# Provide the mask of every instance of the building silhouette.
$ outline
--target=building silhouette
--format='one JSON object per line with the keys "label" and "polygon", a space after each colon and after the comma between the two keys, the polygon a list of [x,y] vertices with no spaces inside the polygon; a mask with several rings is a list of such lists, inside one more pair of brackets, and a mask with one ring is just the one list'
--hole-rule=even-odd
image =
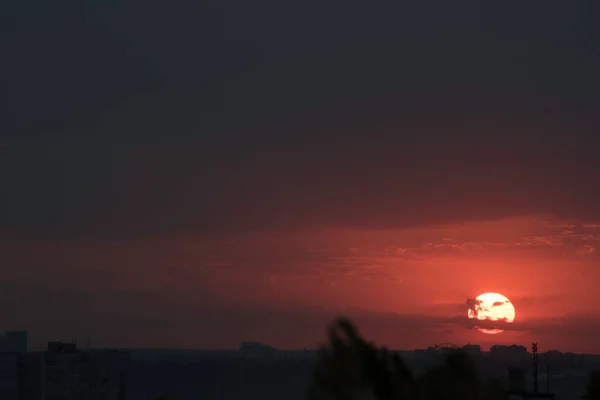
{"label": "building silhouette", "polygon": [[20,372],[20,355],[15,353],[0,353],[0,399],[5,400],[19,400],[23,397],[20,394],[19,376]]}
{"label": "building silhouette", "polygon": [[523,360],[527,360],[529,356],[526,346],[516,345],[493,345],[490,349],[490,357],[498,361],[506,361]]}
{"label": "building silhouette", "polygon": [[257,342],[242,342],[239,349],[239,353],[242,357],[250,359],[273,359],[276,354],[276,349],[271,346],[267,345]]}
{"label": "building silhouette", "polygon": [[469,344],[462,346],[462,350],[466,353],[473,357],[480,357],[482,356],[482,352],[481,347],[480,345]]}
{"label": "building silhouette", "polygon": [[[549,371],[547,368],[546,381],[546,386],[545,390],[541,390],[538,379],[539,378],[538,371],[539,364],[538,359],[538,347],[537,343],[532,343],[532,351],[531,360],[533,363],[533,390],[527,390],[527,388],[524,368],[509,368],[509,393],[513,398],[524,399],[554,399],[555,395],[554,393],[550,392],[550,378]],[[511,346],[515,348],[524,346]],[[522,350],[518,350],[519,354]]]}
{"label": "building silhouette", "polygon": [[[125,400],[127,389],[127,372],[130,360],[129,352],[114,350],[79,350],[75,343],[49,342],[45,351],[24,353],[19,351],[6,352],[0,353],[0,400]],[[12,349],[23,350],[23,336],[19,334],[9,337],[13,342]]]}
{"label": "building silhouette", "polygon": [[27,353],[28,349],[28,335],[27,331],[7,331],[0,335],[0,352],[9,352],[14,353],[23,354]]}

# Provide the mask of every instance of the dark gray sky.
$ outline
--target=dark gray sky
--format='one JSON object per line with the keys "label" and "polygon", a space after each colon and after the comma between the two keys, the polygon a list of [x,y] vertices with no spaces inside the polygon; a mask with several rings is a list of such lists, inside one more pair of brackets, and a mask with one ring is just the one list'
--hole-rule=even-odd
{"label": "dark gray sky", "polygon": [[[68,1],[1,4],[0,13],[4,32],[0,37],[0,237],[7,246],[16,241],[22,246],[82,240],[118,242],[165,237],[204,237],[330,227],[344,229],[395,229],[441,223],[489,220],[540,213],[579,221],[600,219],[600,137],[600,78],[600,40],[599,7],[592,1],[438,1],[373,5],[290,2],[106,1]],[[39,276],[39,265],[17,251],[10,264]],[[66,263],[57,254],[46,259],[49,271]],[[49,289],[52,279],[40,278],[36,284]],[[91,252],[81,254],[82,263],[90,263]],[[85,289],[73,284],[73,299]]]}
{"label": "dark gray sky", "polygon": [[[376,203],[411,203],[408,197],[433,198],[456,186],[456,202],[464,204],[468,190],[487,191],[496,200],[477,193],[468,208],[477,217],[489,212],[512,214],[534,206],[522,197],[535,198],[535,206],[547,211],[568,211],[574,200],[559,193],[564,190],[594,199],[599,99],[600,95],[598,33],[590,3],[579,1],[480,2],[474,1],[379,7],[265,3],[260,6],[244,2],[216,4],[176,1],[167,6],[157,2],[69,2],[60,7],[41,1],[36,7],[13,5],[2,11],[10,32],[2,37],[2,136],[3,223],[4,232],[37,235],[103,233],[118,220],[126,231],[146,222],[154,229],[199,229],[200,225],[223,225],[210,219],[222,211],[241,212],[226,224],[254,224],[249,209],[263,221],[273,211],[278,218],[293,219],[289,211],[316,225],[328,214],[332,223],[381,223],[382,216],[358,218],[360,208]],[[464,217],[460,204],[432,218]],[[338,204],[336,212],[316,210],[315,204]],[[171,211],[165,218],[155,214],[164,209]],[[432,185],[414,185],[412,180],[427,181]]]}

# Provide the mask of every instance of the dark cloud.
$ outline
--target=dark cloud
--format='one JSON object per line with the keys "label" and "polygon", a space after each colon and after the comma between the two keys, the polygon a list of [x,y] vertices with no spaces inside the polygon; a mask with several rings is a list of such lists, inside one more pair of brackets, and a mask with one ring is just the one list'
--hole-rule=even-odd
{"label": "dark cloud", "polygon": [[[141,337],[151,330],[164,339],[169,324],[194,333],[221,326],[226,334],[210,333],[207,343],[234,343],[243,332],[258,337],[275,324],[273,339],[310,327],[307,337],[318,337],[328,320],[344,310],[277,310],[243,302],[253,296],[264,301],[266,290],[297,288],[296,280],[325,280],[332,289],[342,282],[403,282],[410,263],[447,261],[458,257],[529,255],[593,261],[600,241],[593,231],[599,219],[597,112],[600,102],[597,6],[588,1],[505,2],[497,3],[435,1],[426,5],[399,2],[379,8],[281,3],[172,1],[67,2],[1,3],[0,10],[7,32],[0,37],[2,89],[0,96],[0,239],[4,304],[22,304],[6,312],[6,321],[48,330],[47,316],[83,322],[79,330],[102,329],[106,337]],[[469,237],[445,233],[422,240],[367,238],[374,232],[465,221],[486,221],[533,213],[564,216],[546,231],[531,229],[497,238],[471,232]],[[367,327],[385,322],[409,339],[410,329],[457,330],[445,324],[465,326],[469,321],[357,312]],[[337,247],[317,232],[324,227],[365,231],[369,234]],[[281,233],[303,229],[317,240],[283,241]],[[167,237],[185,244],[178,248],[159,240]],[[510,328],[537,331],[543,328],[516,324]]]}
{"label": "dark cloud", "polygon": [[534,318],[525,320],[510,322],[503,320],[488,320],[490,319],[476,320],[462,316],[454,318],[454,321],[457,325],[467,329],[478,329],[512,331],[527,333],[536,336],[541,336],[568,337],[569,339],[580,338],[591,339],[600,333],[600,327],[599,320],[597,315],[567,315],[548,318]]}
{"label": "dark cloud", "polygon": [[[247,155],[231,160],[214,160],[208,149],[193,144],[186,150],[176,146],[162,152],[158,148],[147,153],[110,149],[107,144],[97,147],[66,143],[53,147],[37,145],[10,146],[14,153],[0,156],[4,186],[2,225],[4,235],[27,237],[75,237],[140,236],[168,234],[207,234],[212,232],[285,229],[320,226],[395,228],[470,219],[488,219],[531,212],[547,211],[584,218],[594,218],[597,209],[591,207],[595,194],[583,187],[589,173],[577,170],[577,164],[559,177],[541,170],[554,169],[549,160],[528,160],[522,155],[523,169],[534,167],[520,183],[502,171],[503,160],[487,157],[481,162],[461,156],[459,162],[450,162],[451,156],[434,157],[437,167],[425,159],[403,158],[410,151],[406,149],[395,155],[378,154],[377,150],[354,156],[340,154],[301,156],[293,155],[290,150],[276,150],[257,159]],[[579,175],[582,187],[567,190],[581,195],[561,198],[551,195],[572,175]],[[455,251],[461,248],[449,245],[436,247],[436,251]],[[425,148],[413,148],[412,152],[425,154]],[[575,205],[575,198],[579,199],[586,204]],[[477,159],[488,152],[482,149]],[[539,182],[539,186],[531,185],[530,180]],[[554,154],[552,163],[561,156]]]}
{"label": "dark cloud", "polygon": [[[433,258],[445,259],[460,258],[467,254],[483,254],[501,256],[519,255],[526,256],[536,256],[553,254],[555,258],[571,259],[575,256],[593,259],[596,255],[598,246],[600,246],[600,236],[594,233],[589,232],[589,228],[585,228],[583,224],[578,225],[568,224],[573,227],[569,230],[562,230],[558,233],[553,231],[553,227],[548,227],[541,223],[530,221],[527,230],[536,232],[538,236],[522,236],[518,229],[510,235],[505,235],[502,240],[492,241],[472,241],[468,235],[460,240],[454,239],[451,244],[445,238],[437,238],[438,242],[423,243],[414,247],[399,247],[394,251],[398,257],[407,260],[425,260]],[[499,229],[502,225],[501,221],[492,222],[488,221],[488,229]],[[528,217],[521,217],[520,221],[526,221]]]}
{"label": "dark cloud", "polygon": [[[86,286],[82,282],[66,284],[64,280],[58,279],[52,284],[48,280],[35,283],[5,279],[0,292],[0,300],[20,305],[3,311],[3,321],[10,326],[28,329],[32,332],[32,343],[39,344],[47,340],[93,335],[95,345],[142,346],[172,346],[173,342],[183,347],[234,347],[242,340],[260,340],[282,347],[314,346],[325,339],[325,327],[339,315],[346,315],[355,321],[367,337],[389,346],[404,348],[435,343],[452,334],[454,340],[465,332],[475,329],[496,329],[542,337],[578,337],[589,341],[600,332],[596,316],[571,316],[537,319],[520,320],[513,322],[472,319],[454,309],[444,314],[412,314],[377,311],[334,305],[314,307],[260,300],[249,300],[239,296],[240,286],[234,285],[228,289],[220,281],[213,290],[198,281],[198,273],[187,270],[183,276],[172,266],[166,266],[160,271],[146,272],[147,278],[130,276],[120,278],[134,280],[120,284],[116,276],[101,283],[88,273],[89,279],[97,282]],[[247,282],[242,292],[252,287],[252,282]],[[467,302],[472,306],[477,304],[477,300],[471,299]],[[49,325],[47,321],[51,317],[54,323]],[[502,341],[503,337],[498,335],[497,340]]]}
{"label": "dark cloud", "polygon": [[5,60],[0,68],[4,89],[0,98],[2,121],[0,126],[2,134],[11,139],[29,135],[42,136],[68,133],[74,136],[85,134],[102,113],[130,97],[144,93],[154,86],[154,76],[146,63],[130,54],[126,37],[109,31],[83,2],[67,0],[59,7],[48,3],[37,1],[30,5],[36,10],[17,4],[3,6],[5,33],[0,41]]}
{"label": "dark cloud", "polygon": [[477,318],[478,313],[481,308],[482,301],[474,298],[468,298],[466,301],[466,311],[470,311],[473,314],[474,318]]}
{"label": "dark cloud", "polygon": [[11,78],[3,95],[1,173],[0,227],[4,235],[25,237],[138,236],[171,233],[205,234],[210,232],[308,226],[398,227],[465,219],[483,219],[541,211],[587,218],[597,214],[597,195],[592,189],[597,165],[595,131],[599,124],[593,113],[598,103],[596,72],[600,59],[588,45],[594,36],[583,1],[545,3],[542,16],[538,6],[511,3],[420,6],[396,5],[370,12],[347,5],[343,9],[272,4],[265,8],[238,2],[230,7],[198,4],[179,0],[165,8],[153,2],[85,4],[72,1],[57,6],[43,3],[35,15],[19,5],[2,13],[10,20],[10,35],[3,35],[3,75]]}

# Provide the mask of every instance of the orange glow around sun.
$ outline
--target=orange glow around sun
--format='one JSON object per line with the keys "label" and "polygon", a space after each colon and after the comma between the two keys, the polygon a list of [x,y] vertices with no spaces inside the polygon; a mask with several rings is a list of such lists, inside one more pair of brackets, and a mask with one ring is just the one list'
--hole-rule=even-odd
{"label": "orange glow around sun", "polygon": [[[515,320],[515,308],[508,298],[502,295],[502,294],[489,292],[481,294],[476,298],[476,305],[468,310],[468,317],[474,319],[492,321],[503,321],[511,323]],[[485,329],[476,326],[477,329],[482,332],[488,334],[496,334],[504,331],[501,329]]]}

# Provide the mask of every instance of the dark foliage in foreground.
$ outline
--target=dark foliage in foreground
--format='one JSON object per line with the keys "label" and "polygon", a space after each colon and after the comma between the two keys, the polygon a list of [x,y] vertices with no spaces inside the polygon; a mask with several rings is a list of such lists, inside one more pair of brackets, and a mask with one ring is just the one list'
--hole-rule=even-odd
{"label": "dark foliage in foreground", "polygon": [[484,380],[479,374],[473,360],[465,353],[458,351],[451,353],[441,365],[430,370],[421,376],[415,377],[399,355],[389,352],[384,348],[380,348],[360,337],[352,323],[345,319],[340,319],[329,328],[329,345],[321,350],[310,391],[310,400],[368,400],[400,400],[404,399],[443,400],[495,400],[508,399],[508,395],[500,382],[493,380]]}
{"label": "dark foliage in foreground", "polygon": [[600,400],[600,371],[596,371],[591,373],[589,379],[584,398],[591,400]]}

